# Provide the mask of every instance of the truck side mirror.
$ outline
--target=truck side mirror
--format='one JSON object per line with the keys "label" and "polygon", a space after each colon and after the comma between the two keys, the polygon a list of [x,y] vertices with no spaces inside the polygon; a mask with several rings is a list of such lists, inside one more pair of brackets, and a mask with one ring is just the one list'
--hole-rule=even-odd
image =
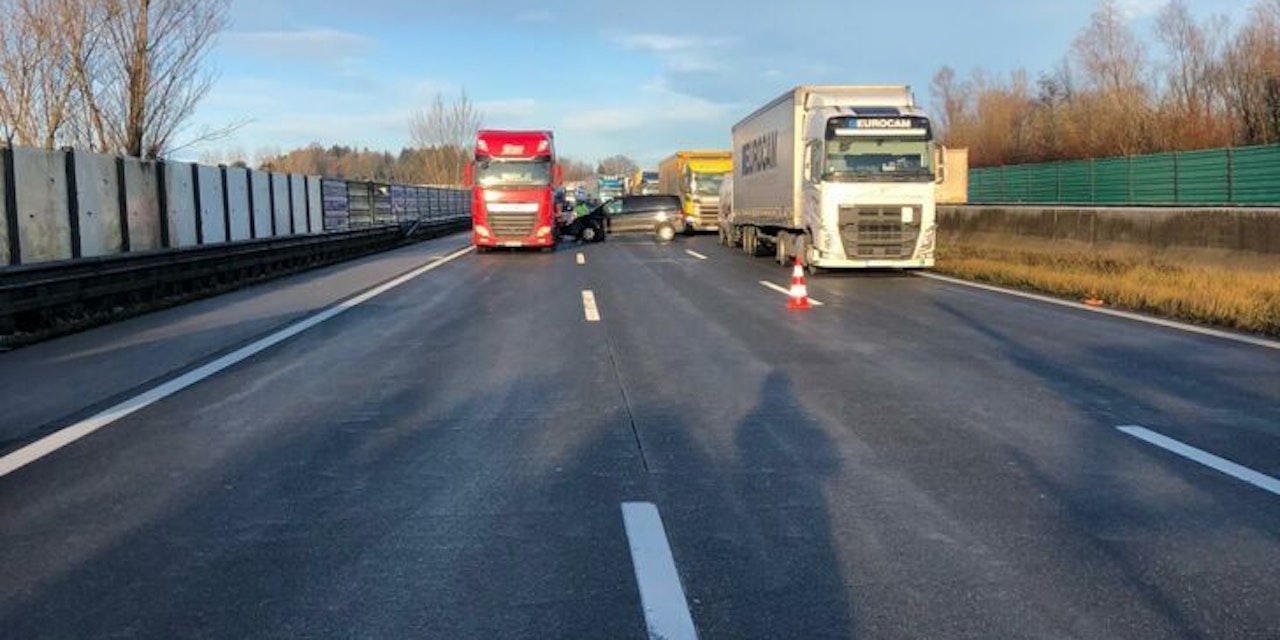
{"label": "truck side mirror", "polygon": [[554,179],[555,185],[560,185],[563,181],[563,167],[557,164],[554,169]]}
{"label": "truck side mirror", "polygon": [[464,165],[464,172],[463,180],[464,186],[468,187],[473,186],[474,180],[474,168],[472,163],[469,162]]}
{"label": "truck side mirror", "polygon": [[945,183],[947,175],[946,154],[946,146],[938,146],[935,151],[936,163],[935,161],[936,173],[935,183],[940,184]]}

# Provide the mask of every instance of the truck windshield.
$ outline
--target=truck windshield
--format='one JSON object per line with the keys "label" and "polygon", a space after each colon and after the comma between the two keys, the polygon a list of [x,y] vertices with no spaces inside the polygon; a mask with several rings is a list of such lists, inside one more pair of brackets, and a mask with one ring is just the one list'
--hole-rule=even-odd
{"label": "truck windshield", "polygon": [[909,140],[890,138],[866,138],[836,137],[827,141],[823,173],[823,180],[851,181],[898,180],[933,180],[931,147],[927,140]]}
{"label": "truck windshield", "polygon": [[692,173],[691,182],[691,191],[700,196],[718,196],[720,191],[720,185],[724,182],[725,174]]}
{"label": "truck windshield", "polygon": [[551,184],[551,163],[549,159],[535,160],[505,160],[487,159],[478,162],[476,168],[476,183],[483,187],[505,187],[545,186]]}

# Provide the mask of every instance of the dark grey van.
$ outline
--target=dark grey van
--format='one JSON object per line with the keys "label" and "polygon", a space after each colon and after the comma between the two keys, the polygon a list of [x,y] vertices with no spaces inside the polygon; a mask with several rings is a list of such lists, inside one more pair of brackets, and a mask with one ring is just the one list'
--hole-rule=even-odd
{"label": "dark grey van", "polygon": [[670,241],[683,226],[681,201],[676,195],[634,195],[619,198],[606,203],[602,207],[609,233],[624,233],[639,232],[650,233],[662,241]]}

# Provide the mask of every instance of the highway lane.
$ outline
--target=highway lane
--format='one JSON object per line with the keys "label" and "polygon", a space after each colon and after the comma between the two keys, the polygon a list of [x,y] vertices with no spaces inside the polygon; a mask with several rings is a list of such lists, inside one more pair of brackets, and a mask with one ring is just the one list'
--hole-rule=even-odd
{"label": "highway lane", "polygon": [[[831,275],[809,282],[825,307],[797,314],[759,280],[787,283],[788,271],[720,247],[706,237],[661,246],[628,238],[544,254],[464,256],[0,480],[0,627],[15,637],[133,636],[644,637],[645,621],[619,505],[647,501],[659,509],[693,620],[702,637],[1272,637],[1280,624],[1280,497],[1125,436],[1114,427],[1138,423],[1276,477],[1280,463],[1280,368],[1275,353],[912,277]],[[592,291],[600,321],[588,322],[582,293]]]}

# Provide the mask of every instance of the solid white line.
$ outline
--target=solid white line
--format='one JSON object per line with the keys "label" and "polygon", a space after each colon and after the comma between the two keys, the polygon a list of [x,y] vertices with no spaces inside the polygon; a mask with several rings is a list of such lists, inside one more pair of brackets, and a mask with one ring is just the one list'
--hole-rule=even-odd
{"label": "solid white line", "polygon": [[576,253],[576,263],[579,265],[584,265],[586,262],[585,255],[581,253]]}
{"label": "solid white line", "polygon": [[601,318],[597,304],[593,292],[589,290],[585,290],[581,293],[585,316],[588,322],[599,322]]}
{"label": "solid white line", "polygon": [[686,253],[691,256],[697,259],[702,260],[708,260],[708,257],[695,251],[686,249]]}
{"label": "solid white line", "polygon": [[1122,432],[1174,453],[1280,496],[1280,480],[1266,475],[1202,450],[1188,445],[1140,426],[1129,425],[1116,427]]}
{"label": "solid white line", "polygon": [[645,502],[629,502],[621,504],[625,528],[649,637],[653,640],[697,639],[697,635],[661,518],[656,505]]}
{"label": "solid white line", "polygon": [[472,248],[466,247],[395,278],[363,293],[343,301],[327,309],[168,381],[154,387],[143,393],[14,451],[0,458],[0,477],[5,476],[90,434],[233,366],[251,357],[345,312],[369,300],[470,252]]}
{"label": "solid white line", "polygon": [[[774,283],[766,281],[758,281],[761,285],[790,297],[790,292],[789,288],[783,287]],[[809,302],[814,306],[823,306],[823,303],[812,297],[809,297]]]}
{"label": "solid white line", "polygon": [[985,284],[930,273],[914,272],[917,276],[1046,303],[1131,320],[1178,330],[1266,348],[1280,350],[1280,342],[1228,331],[1214,329],[1146,315],[1101,307],[1095,307],[1067,300]]}

